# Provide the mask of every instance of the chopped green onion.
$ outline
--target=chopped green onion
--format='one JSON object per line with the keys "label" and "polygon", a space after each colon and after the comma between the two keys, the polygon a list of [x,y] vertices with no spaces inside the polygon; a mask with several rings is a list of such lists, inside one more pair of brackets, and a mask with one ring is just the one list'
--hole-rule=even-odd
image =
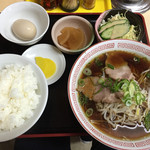
{"label": "chopped green onion", "polygon": [[140,62],[140,58],[135,56],[134,56],[133,60],[136,62]]}
{"label": "chopped green onion", "polygon": [[124,94],[124,98],[123,96],[122,100],[124,103],[128,100],[132,100],[131,99],[129,92],[127,92]]}
{"label": "chopped green onion", "polygon": [[145,101],[146,99],[146,98],[142,93],[141,96],[142,101]]}
{"label": "chopped green onion", "polygon": [[103,90],[103,87],[102,87],[93,94],[97,94]]}
{"label": "chopped green onion", "polygon": [[113,84],[112,88],[111,86],[110,88],[111,92],[114,92],[112,93],[117,92],[119,91],[119,89],[117,85],[118,85],[118,80],[116,80]]}
{"label": "chopped green onion", "polygon": [[104,83],[102,83],[102,86],[105,87],[112,87],[113,85],[113,80],[110,78],[106,78]]}
{"label": "chopped green onion", "polygon": [[134,84],[136,92],[137,91],[141,90],[140,89],[138,84],[133,80],[131,82]]}
{"label": "chopped green onion", "polygon": [[84,94],[80,92],[79,95],[79,101],[81,105],[85,105],[88,101],[88,99]]}
{"label": "chopped green onion", "polygon": [[132,105],[132,101],[131,100],[127,100],[125,103],[125,105],[129,107],[130,106]]}
{"label": "chopped green onion", "polygon": [[92,75],[92,72],[90,68],[86,68],[83,70],[83,74],[88,76]]}
{"label": "chopped green onion", "polygon": [[144,119],[144,125],[147,130],[147,132],[150,128],[150,111],[149,111]]}
{"label": "chopped green onion", "polygon": [[103,77],[102,77],[98,80],[98,84],[101,84],[105,82],[105,78]]}
{"label": "chopped green onion", "polygon": [[135,84],[134,85],[132,80],[129,85],[129,92],[131,97],[133,97],[136,89]]}
{"label": "chopped green onion", "polygon": [[130,97],[129,91],[127,91],[124,93],[124,97]]}
{"label": "chopped green onion", "polygon": [[78,81],[78,85],[83,87],[85,84],[84,80],[83,79],[79,79]]}
{"label": "chopped green onion", "polygon": [[147,78],[150,79],[150,73],[149,71],[146,75]]}
{"label": "chopped green onion", "polygon": [[127,106],[131,106],[132,102],[130,99],[128,100],[126,100],[125,105]]}
{"label": "chopped green onion", "polygon": [[139,91],[135,96],[135,98],[137,105],[140,105],[142,103],[141,94]]}
{"label": "chopped green onion", "polygon": [[120,81],[117,85],[118,89],[120,89],[124,91],[124,93],[127,89],[129,84],[129,81],[126,79],[124,79]]}
{"label": "chopped green onion", "polygon": [[103,65],[103,61],[102,63],[98,57],[94,59],[96,60],[94,61],[97,66],[99,67]]}
{"label": "chopped green onion", "polygon": [[107,64],[107,67],[113,70],[114,70],[114,66],[110,64]]}
{"label": "chopped green onion", "polygon": [[121,89],[125,92],[128,90],[129,84],[130,83],[126,82],[121,86]]}
{"label": "chopped green onion", "polygon": [[86,111],[86,115],[87,117],[91,117],[93,114],[93,109],[92,108],[88,108]]}

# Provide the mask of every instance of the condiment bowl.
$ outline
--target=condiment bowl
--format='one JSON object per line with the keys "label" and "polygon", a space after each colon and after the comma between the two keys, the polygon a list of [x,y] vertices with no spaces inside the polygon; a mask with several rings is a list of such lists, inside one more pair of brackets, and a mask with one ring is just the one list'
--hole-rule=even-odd
{"label": "condiment bowl", "polygon": [[[56,71],[51,77],[47,78],[47,84],[50,85],[56,82],[63,74],[65,70],[66,65],[66,61],[64,56],[63,53],[54,46],[49,44],[36,44],[30,47],[25,51],[24,52],[22,55],[28,58],[34,63],[36,64],[35,57],[38,57],[47,58],[55,62],[56,66]],[[51,70],[49,67],[48,70]]]}
{"label": "condiment bowl", "polygon": [[[57,22],[56,21],[52,28],[51,35],[53,41],[57,48],[61,50],[63,52],[69,54],[76,54],[80,53],[86,49],[93,43],[94,37],[94,32],[92,24],[87,20],[85,18],[78,16],[73,15],[70,15],[60,18]],[[85,36],[85,43],[83,48],[75,50],[71,50],[64,47],[59,44],[58,41],[57,37],[61,34],[61,30],[65,27],[71,27],[78,28],[82,30]]]}
{"label": "condiment bowl", "polygon": [[[130,34],[131,35],[127,34],[129,35],[125,37],[119,37],[118,39],[124,38],[125,39],[131,40],[142,41],[144,34],[143,35],[144,31],[144,27],[142,19],[139,14],[134,13],[128,10],[122,9],[110,9],[112,10],[108,10],[101,14],[96,21],[95,26],[95,32],[97,40],[98,41],[103,41],[107,39],[102,38],[101,34],[99,30],[100,26],[104,25],[107,21],[108,22],[111,17],[117,15],[118,13],[121,17],[122,16],[126,17],[129,22],[129,24],[134,26],[135,34],[137,38],[133,38],[133,33],[132,35]],[[128,31],[131,33],[130,30]],[[120,32],[119,30],[118,33]],[[131,30],[131,27],[130,28]]]}
{"label": "condiment bowl", "polygon": [[[38,4],[37,4],[33,2],[19,2],[12,4],[7,7],[1,12],[0,17],[0,23],[1,21],[0,28],[0,32],[3,37],[9,41],[20,45],[31,45],[36,43],[39,41],[40,41],[47,31],[49,27],[50,20],[48,14],[44,8]],[[27,20],[31,22],[35,25],[37,31],[35,36],[32,40],[26,41],[18,39],[13,33],[12,30],[12,26],[15,21],[19,19],[22,19]]]}

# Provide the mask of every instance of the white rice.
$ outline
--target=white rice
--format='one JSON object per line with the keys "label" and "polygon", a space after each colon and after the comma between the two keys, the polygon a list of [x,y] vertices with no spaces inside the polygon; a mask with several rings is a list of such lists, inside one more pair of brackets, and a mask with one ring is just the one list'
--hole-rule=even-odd
{"label": "white rice", "polygon": [[39,102],[40,95],[37,94],[36,91],[38,88],[37,79],[35,76],[31,66],[30,65],[22,66],[17,65],[13,64],[9,64],[11,65],[7,65],[3,68],[0,68],[0,131],[11,130],[14,128],[21,126],[25,121],[25,120],[30,118],[33,116],[33,112]]}

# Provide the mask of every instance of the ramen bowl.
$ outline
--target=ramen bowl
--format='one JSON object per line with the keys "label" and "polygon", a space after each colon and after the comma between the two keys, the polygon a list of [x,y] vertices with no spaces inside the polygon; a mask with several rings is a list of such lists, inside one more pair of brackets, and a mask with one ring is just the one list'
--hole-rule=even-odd
{"label": "ramen bowl", "polygon": [[[114,59],[115,63],[118,59],[122,60],[120,57],[127,61],[127,56],[126,58],[121,54],[126,53],[130,54],[130,59],[134,62],[135,66],[140,66],[140,69],[144,68],[149,70],[149,64],[143,63],[143,67],[139,65],[144,61],[150,62],[150,47],[147,45],[136,41],[126,40],[108,40],[96,44],[88,49],[80,55],[74,64],[70,72],[68,83],[68,94],[70,105],[75,116],[83,128],[94,138],[98,141],[110,147],[115,149],[132,150],[146,150],[150,149],[150,132],[146,130],[144,126],[145,122],[139,122],[142,124],[126,125],[125,124],[113,126],[103,118],[107,118],[110,114],[108,108],[112,111],[112,107],[110,105],[105,105],[106,101],[101,102],[102,105],[98,105],[99,103],[94,103],[94,96],[104,89],[99,90],[95,91],[91,97],[88,94],[84,95],[85,92],[81,89],[88,85],[90,88],[89,92],[93,91],[91,87],[87,82],[92,83],[92,86],[97,86],[101,85],[101,87],[106,88],[110,88],[114,87],[114,83],[110,86],[110,82],[105,81],[113,81],[109,78],[103,82],[105,80],[98,80],[98,82],[95,82],[92,77],[89,77],[90,75],[94,77],[95,76],[103,77],[103,71],[102,74],[97,74],[99,72],[95,72],[97,75],[93,74],[93,70],[89,71],[88,67],[93,64],[97,64],[98,60],[101,60],[102,63],[98,63],[102,68],[104,67],[106,71],[106,68],[113,71],[117,68],[112,68],[112,63],[106,66],[105,67],[106,58],[112,56],[111,54],[117,54],[117,56],[121,56]],[[134,100],[130,104],[125,103],[125,101],[119,99],[119,102],[125,109],[120,108],[120,111],[123,110],[123,114],[125,115],[125,110],[130,109],[130,106],[137,106],[137,100],[135,105]],[[130,83],[134,81],[130,79],[125,80],[123,79],[118,81],[115,80],[116,83],[120,83],[120,81],[127,81]],[[104,98],[99,98],[104,100],[107,95],[110,95],[112,91],[110,93],[104,96]],[[105,117],[99,112],[104,111]],[[97,118],[95,117],[102,115],[102,119]],[[114,115],[113,121],[119,121],[119,119],[114,120],[116,118]],[[105,73],[105,78],[107,78],[106,72]],[[105,114],[106,110],[109,113]],[[101,84],[103,83],[109,83],[109,84]],[[138,103],[139,106],[142,103]],[[107,107],[104,109],[104,105]],[[86,105],[86,108],[82,107]],[[137,113],[136,111],[136,115],[140,115]],[[94,124],[95,120],[97,124]],[[96,121],[99,119],[100,122]],[[80,98],[80,93],[82,97]],[[112,103],[117,103],[116,101]],[[129,115],[129,112],[126,114]],[[90,78],[90,80],[86,79]],[[94,114],[98,113],[98,115]],[[121,119],[124,117],[120,117]],[[89,110],[87,111],[83,110]]]}
{"label": "ramen bowl", "polygon": [[[43,73],[39,68],[37,65],[32,62],[27,58],[19,55],[13,54],[1,54],[0,57],[1,60],[0,65],[0,69],[4,71],[3,74],[1,71],[1,76],[6,82],[5,83],[5,88],[1,87],[1,88],[5,89],[9,88],[10,88],[10,89],[9,94],[5,93],[8,97],[7,98],[4,96],[4,92],[0,91],[2,92],[0,93],[3,98],[2,98],[0,103],[1,109],[0,107],[1,112],[1,116],[0,131],[0,142],[8,141],[17,137],[28,131],[38,120],[41,116],[45,108],[47,102],[48,96],[48,88],[46,79]],[[13,79],[10,75],[12,70],[12,72],[14,76],[14,82],[12,82],[12,84],[11,89],[9,86],[10,85],[8,81]],[[24,91],[20,92],[22,88],[21,84],[22,85],[24,86]],[[6,77],[4,73],[3,75],[4,72],[9,76]],[[24,92],[24,96],[20,93]],[[20,75],[17,75],[18,70]],[[4,116],[5,120],[2,120]],[[24,75],[23,79],[21,76]],[[30,65],[31,69],[27,67],[29,67]],[[2,80],[1,82],[0,80],[1,84],[2,85]],[[29,99],[29,95],[31,96]],[[8,100],[6,103],[6,99]],[[30,98],[30,103],[29,101]]]}
{"label": "ramen bowl", "polygon": [[[98,41],[102,41],[106,40],[110,38],[115,39],[115,38],[122,39],[122,38],[125,39],[140,41],[142,41],[143,37],[144,27],[141,16],[128,10],[124,9],[110,9],[101,14],[96,21],[95,25],[95,29],[96,37]],[[122,22],[121,25],[124,24],[128,24],[129,22],[130,26],[129,31],[119,36],[114,37],[114,38],[106,36],[105,34],[110,28],[115,27],[119,25],[120,25],[120,23],[121,22],[115,22],[113,21],[120,20],[118,21],[123,20],[127,21],[126,20],[127,18],[128,22]],[[117,34],[121,32],[119,32],[120,31],[124,29],[125,32],[124,26],[121,26],[121,28],[117,30],[117,33]],[[106,25],[110,24],[107,22],[112,22],[115,24],[107,26]],[[110,21],[110,18],[114,18],[112,19]],[[105,28],[102,27],[106,26],[105,27]],[[134,28],[134,32],[133,30]],[[119,16],[116,16],[117,15]],[[117,17],[114,17],[115,16]]]}

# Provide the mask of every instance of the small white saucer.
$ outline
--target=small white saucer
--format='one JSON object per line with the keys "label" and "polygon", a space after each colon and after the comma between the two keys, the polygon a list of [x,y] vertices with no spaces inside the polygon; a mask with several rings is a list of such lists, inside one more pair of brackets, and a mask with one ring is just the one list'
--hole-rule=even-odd
{"label": "small white saucer", "polygon": [[23,56],[27,57],[32,60],[31,61],[35,63],[35,57],[39,57],[48,58],[55,62],[56,66],[56,72],[49,78],[47,80],[48,85],[52,84],[58,80],[62,75],[64,72],[66,65],[66,61],[64,56],[56,47],[49,44],[37,44],[33,46],[32,46],[25,51],[22,55]]}

